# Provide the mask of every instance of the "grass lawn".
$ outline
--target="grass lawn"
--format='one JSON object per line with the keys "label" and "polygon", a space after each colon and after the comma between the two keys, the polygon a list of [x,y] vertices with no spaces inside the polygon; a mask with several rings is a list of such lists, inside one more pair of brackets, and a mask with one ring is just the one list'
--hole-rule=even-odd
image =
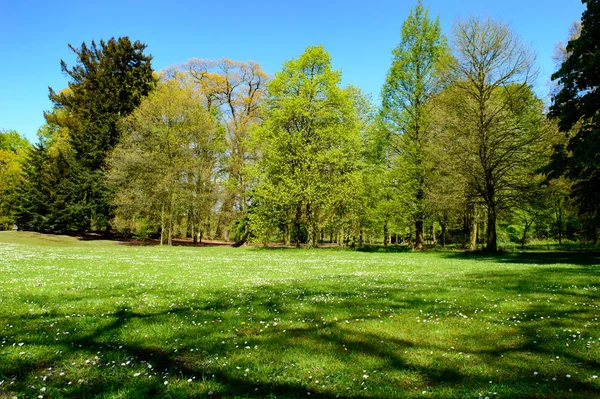
{"label": "grass lawn", "polygon": [[600,398],[600,256],[596,254],[537,253],[490,256],[452,252],[408,253],[371,253],[342,250],[307,250],[213,247],[135,247],[104,241],[79,241],[73,238],[10,232],[0,232],[0,398],[24,397],[183,398],[485,398]]}

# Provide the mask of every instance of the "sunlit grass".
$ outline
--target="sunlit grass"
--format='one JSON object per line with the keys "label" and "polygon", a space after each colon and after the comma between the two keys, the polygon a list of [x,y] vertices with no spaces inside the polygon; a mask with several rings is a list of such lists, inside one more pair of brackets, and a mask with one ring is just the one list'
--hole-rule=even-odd
{"label": "sunlit grass", "polygon": [[113,398],[176,397],[266,398],[306,397],[389,398],[400,397],[600,398],[600,328],[600,260],[596,254],[510,254],[497,257],[456,253],[369,253],[335,250],[295,250],[246,248],[134,247],[103,241],[83,242],[70,238],[11,232],[0,234],[0,397],[100,397]]}

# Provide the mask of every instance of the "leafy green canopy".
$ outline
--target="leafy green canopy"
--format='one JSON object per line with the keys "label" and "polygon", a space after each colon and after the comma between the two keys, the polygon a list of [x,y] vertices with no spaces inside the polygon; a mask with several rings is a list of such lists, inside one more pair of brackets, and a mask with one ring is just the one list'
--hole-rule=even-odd
{"label": "leafy green canopy", "polygon": [[[289,223],[289,217],[295,220],[297,226],[303,218],[309,234],[309,243],[315,243],[315,235],[323,220],[323,213],[337,193],[351,180],[349,176],[358,168],[357,160],[360,154],[361,144],[351,91],[340,88],[341,73],[332,69],[330,55],[321,47],[310,47],[298,58],[286,62],[282,70],[267,84],[268,94],[263,112],[265,119],[263,124],[254,131],[254,139],[260,148],[259,173],[262,177],[255,191],[254,200],[259,207],[253,212],[255,231],[264,236],[269,226]],[[266,207],[271,208],[269,212],[260,211]]]}
{"label": "leafy green canopy", "polygon": [[182,218],[187,215],[197,231],[214,204],[216,195],[216,176],[225,147],[224,133],[202,102],[198,93],[188,86],[181,87],[177,81],[167,81],[145,98],[137,109],[119,124],[124,137],[109,159],[110,170],[109,179],[118,188],[114,201],[118,215],[126,220],[142,217],[161,227],[161,237],[171,244],[174,231]]}
{"label": "leafy green canopy", "polygon": [[550,166],[555,175],[565,175],[578,181],[573,192],[578,198],[582,211],[596,214],[600,204],[600,41],[600,0],[582,0],[587,7],[582,16],[581,35],[567,44],[567,57],[557,72],[551,78],[559,83],[560,90],[553,98],[553,103],[550,109],[550,117],[559,119],[559,128],[564,132],[574,131],[566,147],[562,145],[556,146],[552,162]]}
{"label": "leafy green canopy", "polygon": [[15,131],[10,130],[6,131],[0,130],[0,230],[8,229],[12,228],[15,222],[15,210],[17,203],[18,188],[22,180],[22,164],[27,150],[30,146],[28,140],[22,137]]}
{"label": "leafy green canopy", "polygon": [[400,178],[397,186],[402,193],[396,206],[409,211],[410,218],[415,221],[416,239],[416,249],[423,249],[423,222],[425,215],[426,180],[429,173],[425,164],[427,142],[431,136],[430,116],[431,112],[430,101],[442,88],[442,72],[444,62],[448,60],[449,54],[446,40],[441,31],[439,19],[431,20],[421,1],[415,6],[402,26],[400,43],[393,51],[393,60],[382,90],[382,108],[381,113],[391,149],[391,157],[390,172]]}

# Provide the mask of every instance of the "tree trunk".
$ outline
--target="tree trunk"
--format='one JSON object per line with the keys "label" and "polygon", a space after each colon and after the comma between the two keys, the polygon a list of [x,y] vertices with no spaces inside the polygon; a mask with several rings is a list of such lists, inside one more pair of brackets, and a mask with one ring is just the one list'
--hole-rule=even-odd
{"label": "tree trunk", "polygon": [[525,249],[524,248],[525,242],[526,244],[527,234],[528,228],[530,227],[533,222],[534,221],[529,222],[525,221],[525,226],[521,242],[521,250]]}
{"label": "tree trunk", "polygon": [[300,224],[301,210],[301,203],[298,203],[296,210],[295,223],[295,228],[296,232],[295,243],[297,248],[301,247],[300,246],[301,230]]}
{"label": "tree trunk", "polygon": [[497,252],[497,246],[496,223],[496,212],[495,205],[492,204],[488,209],[487,237],[486,244],[486,251],[493,252]]}
{"label": "tree trunk", "polygon": [[290,229],[288,224],[286,223],[284,226],[284,237],[283,235],[284,246],[289,246],[290,244]]}
{"label": "tree trunk", "polygon": [[432,244],[437,246],[438,242],[436,235],[435,222],[432,222],[431,228],[431,232]]}
{"label": "tree trunk", "polygon": [[[187,215],[186,226],[186,232],[185,234],[186,238],[193,238],[193,225],[192,220],[193,220],[192,216],[193,212],[189,212]],[[194,208],[190,206],[189,208],[192,209]]]}
{"label": "tree trunk", "polygon": [[192,217],[191,230],[191,235],[193,239],[193,243],[196,244],[198,241],[197,235],[196,233],[195,224]]}
{"label": "tree trunk", "polygon": [[[206,237],[210,237],[211,227],[211,218],[210,213],[208,213],[205,220],[205,225],[203,231],[206,232]],[[212,239],[215,239],[215,237],[213,234]]]}
{"label": "tree trunk", "polygon": [[164,245],[164,241],[165,225],[165,216],[164,205],[163,203],[161,210],[161,227],[160,244],[161,246]]}
{"label": "tree trunk", "polygon": [[446,246],[446,224],[445,220],[442,220],[441,225],[441,240],[442,246],[445,250]]}
{"label": "tree trunk", "polygon": [[462,248],[465,249],[467,248],[467,243],[468,237],[470,230],[470,217],[468,212],[465,212],[464,216],[463,217],[463,239]]}
{"label": "tree trunk", "polygon": [[484,220],[483,224],[482,225],[482,230],[481,234],[482,236],[481,243],[482,249],[485,249],[485,238],[487,235],[487,220]]}
{"label": "tree trunk", "polygon": [[220,209],[219,214],[217,221],[215,234],[215,238],[223,238],[228,239],[226,232],[227,227],[231,223],[234,210],[235,194],[229,194],[223,203]]}
{"label": "tree trunk", "polygon": [[311,206],[310,201],[306,205],[307,232],[308,234],[308,248],[318,247],[317,238],[317,232],[314,212]]}
{"label": "tree trunk", "polygon": [[173,231],[173,212],[171,207],[169,207],[168,216],[168,245],[171,246],[172,246]]}
{"label": "tree trunk", "polygon": [[360,229],[359,240],[359,247],[362,247],[364,244],[364,234],[363,229]]}
{"label": "tree trunk", "polygon": [[471,223],[470,236],[469,250],[472,251],[476,251],[477,249],[477,244],[478,224],[475,218],[474,217]]}
{"label": "tree trunk", "polygon": [[562,245],[562,208],[560,200],[559,199],[556,212],[557,220],[557,235],[559,246]]}
{"label": "tree trunk", "polygon": [[245,242],[246,242],[248,237],[248,233],[245,233],[242,238],[237,242],[236,242],[231,246],[235,248],[242,246]]}
{"label": "tree trunk", "polygon": [[384,228],[383,235],[384,235],[383,242],[384,247],[387,247],[388,241],[387,243],[388,237],[388,224],[387,219],[384,224]]}
{"label": "tree trunk", "polygon": [[423,250],[424,248],[424,235],[423,228],[424,224],[422,215],[419,215],[415,223],[415,245],[414,249],[417,250]]}

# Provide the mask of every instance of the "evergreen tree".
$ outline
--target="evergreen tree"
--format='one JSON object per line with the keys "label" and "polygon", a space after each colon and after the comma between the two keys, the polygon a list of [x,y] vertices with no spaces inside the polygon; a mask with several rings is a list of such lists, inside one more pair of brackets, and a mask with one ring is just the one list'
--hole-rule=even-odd
{"label": "evergreen tree", "polygon": [[47,152],[47,148],[41,143],[33,145],[27,153],[23,169],[23,181],[19,188],[18,194],[19,202],[16,212],[16,222],[20,230],[47,231],[45,221],[49,212],[48,208],[49,188],[45,178],[48,157]]}
{"label": "evergreen tree", "polygon": [[112,194],[106,184],[103,170],[106,157],[119,141],[118,120],[130,114],[155,85],[155,80],[151,66],[152,57],[144,54],[146,46],[138,41],[132,43],[126,36],[118,39],[112,38],[106,42],[101,40],[98,46],[93,40],[90,46],[83,43],[79,49],[68,45],[77,57],[76,65],[70,69],[65,62],[61,61],[61,70],[70,77],[69,89],[58,93],[51,89],[49,97],[57,110],[63,110],[70,117],[61,119],[56,117],[56,112],[44,113],[48,123],[69,128],[73,157],[69,177],[71,181],[64,189],[75,190],[65,194],[65,206],[76,210],[84,219],[84,225],[79,227],[89,230],[95,222],[95,229],[108,228],[111,216],[110,201]]}
{"label": "evergreen tree", "polygon": [[558,119],[560,130],[570,135],[567,145],[557,145],[550,167],[554,175],[564,175],[575,180],[574,193],[581,211],[590,215],[595,222],[594,239],[597,239],[597,230],[600,220],[600,155],[600,0],[581,0],[587,7],[582,16],[580,36],[570,40],[566,48],[566,57],[560,68],[551,78],[558,83],[559,91],[553,98],[553,103],[550,109],[550,117]]}

